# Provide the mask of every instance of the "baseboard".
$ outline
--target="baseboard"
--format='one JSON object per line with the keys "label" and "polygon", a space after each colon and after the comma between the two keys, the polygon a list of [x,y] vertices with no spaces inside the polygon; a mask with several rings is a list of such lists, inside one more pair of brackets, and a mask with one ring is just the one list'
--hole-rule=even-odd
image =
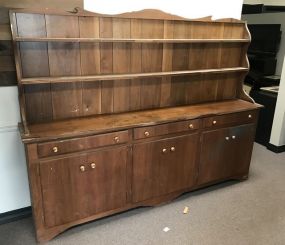
{"label": "baseboard", "polygon": [[285,152],[285,145],[279,146],[274,145],[270,143],[267,144],[267,149],[273,152],[278,153]]}
{"label": "baseboard", "polygon": [[0,214],[0,225],[3,224],[15,221],[31,216],[32,212],[32,211],[31,207],[26,207],[24,208],[23,208],[7,212]]}

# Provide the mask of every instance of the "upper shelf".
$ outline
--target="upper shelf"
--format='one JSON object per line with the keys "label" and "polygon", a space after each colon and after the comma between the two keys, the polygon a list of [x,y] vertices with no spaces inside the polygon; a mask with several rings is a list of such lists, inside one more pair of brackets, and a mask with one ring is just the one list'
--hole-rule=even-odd
{"label": "upper shelf", "polygon": [[231,68],[208,69],[192,70],[174,71],[164,72],[142,73],[117,74],[100,75],[78,76],[73,76],[51,77],[43,77],[23,78],[20,80],[22,84],[29,84],[50,83],[73,82],[86,82],[100,80],[100,81],[105,80],[115,80],[132,79],[136,78],[159,77],[167,76],[188,75],[195,74],[220,73],[237,72],[248,71],[248,68],[242,67],[235,67]]}
{"label": "upper shelf", "polygon": [[20,42],[99,42],[97,43],[106,42],[119,42],[140,43],[249,43],[251,39],[146,39],[140,38],[142,39],[130,38],[63,38],[57,37],[59,38],[53,37],[17,37],[16,36],[15,41]]}

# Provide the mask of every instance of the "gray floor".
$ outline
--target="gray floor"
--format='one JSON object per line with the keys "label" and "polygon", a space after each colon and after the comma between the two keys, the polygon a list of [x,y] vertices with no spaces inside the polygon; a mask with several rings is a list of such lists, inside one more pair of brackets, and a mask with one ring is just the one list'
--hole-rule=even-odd
{"label": "gray floor", "polygon": [[[285,153],[275,154],[256,144],[254,148],[250,177],[246,182],[229,182],[184,195],[173,202],[156,208],[140,208],[73,228],[63,233],[48,244],[84,245],[91,244],[123,244],[173,244],[177,245],[182,244],[232,244],[259,244],[285,244]],[[30,218],[0,226],[0,245],[29,244],[35,244],[34,232],[31,218]],[[182,214],[184,206],[190,206],[190,212],[186,215]],[[166,233],[162,230],[166,226],[171,229]]]}

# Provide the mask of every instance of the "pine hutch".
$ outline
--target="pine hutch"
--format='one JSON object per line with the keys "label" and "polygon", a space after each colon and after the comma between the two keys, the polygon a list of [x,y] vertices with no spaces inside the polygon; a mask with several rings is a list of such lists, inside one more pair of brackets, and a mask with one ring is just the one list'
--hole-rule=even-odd
{"label": "pine hutch", "polygon": [[247,179],[258,114],[260,107],[243,90],[243,80],[249,68],[246,52],[250,41],[250,34],[244,22],[232,19],[212,20],[208,18],[192,20],[154,10],[147,10],[111,16],[93,13],[77,9],[73,12],[62,12],[47,10],[32,10],[20,9],[10,11],[10,16],[18,81],[20,106],[22,121],[20,125],[21,136],[25,146],[35,227],[38,241],[47,241],[72,226],[140,206],[156,205],[174,199],[183,193],[229,179]]}

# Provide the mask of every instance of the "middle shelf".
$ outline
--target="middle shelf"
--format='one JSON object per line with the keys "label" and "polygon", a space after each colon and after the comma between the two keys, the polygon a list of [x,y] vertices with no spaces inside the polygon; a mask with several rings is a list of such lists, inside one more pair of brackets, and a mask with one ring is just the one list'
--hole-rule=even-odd
{"label": "middle shelf", "polygon": [[16,36],[15,41],[20,42],[100,42],[120,42],[141,43],[249,43],[251,39],[229,39],[225,38],[217,39],[190,39],[192,38],[186,39],[159,39],[137,38],[84,38],[80,37],[76,38],[58,37],[17,37]]}
{"label": "middle shelf", "polygon": [[31,84],[50,83],[73,82],[82,82],[86,81],[87,82],[99,80],[99,81],[106,80],[119,80],[139,78],[156,77],[170,76],[187,75],[197,74],[220,73],[239,72],[248,71],[248,68],[244,67],[233,67],[231,68],[227,68],[207,69],[193,70],[173,71],[161,72],[143,73],[139,73],[117,74],[98,75],[78,76],[71,76],[49,77],[43,77],[23,78],[20,80],[21,84]]}

